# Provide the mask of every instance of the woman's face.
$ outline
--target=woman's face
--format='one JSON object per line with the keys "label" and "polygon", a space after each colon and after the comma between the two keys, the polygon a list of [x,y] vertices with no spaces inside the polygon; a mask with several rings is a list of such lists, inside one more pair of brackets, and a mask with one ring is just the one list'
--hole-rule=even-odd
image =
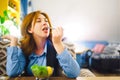
{"label": "woman's face", "polygon": [[30,28],[29,32],[33,34],[34,37],[47,38],[48,37],[50,32],[48,20],[47,19],[44,15],[40,14],[36,20],[35,25]]}

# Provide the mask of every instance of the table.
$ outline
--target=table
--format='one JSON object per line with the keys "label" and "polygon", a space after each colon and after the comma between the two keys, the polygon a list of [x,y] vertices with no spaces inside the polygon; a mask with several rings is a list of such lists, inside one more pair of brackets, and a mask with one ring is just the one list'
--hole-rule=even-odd
{"label": "table", "polygon": [[[35,77],[17,77],[15,78],[9,78],[6,80],[35,80]],[[64,77],[51,77],[47,80],[76,80],[76,79]]]}
{"label": "table", "polygon": [[[108,76],[110,77],[78,77],[75,79],[73,79],[65,77],[50,77],[49,80],[120,80],[120,77]],[[35,80],[35,77],[22,77],[10,78],[6,77],[6,79],[0,79],[1,80]]]}
{"label": "table", "polygon": [[116,77],[112,76],[113,77],[110,76],[108,77],[77,77],[77,79],[75,80],[120,80],[120,77]]}

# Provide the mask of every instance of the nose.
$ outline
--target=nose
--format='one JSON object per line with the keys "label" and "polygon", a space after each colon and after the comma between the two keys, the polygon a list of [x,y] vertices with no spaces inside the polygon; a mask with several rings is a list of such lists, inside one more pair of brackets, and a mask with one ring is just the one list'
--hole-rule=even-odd
{"label": "nose", "polygon": [[46,19],[42,19],[41,22],[43,26],[48,26],[48,21],[47,23]]}
{"label": "nose", "polygon": [[45,22],[44,21],[43,26],[47,26],[47,23]]}

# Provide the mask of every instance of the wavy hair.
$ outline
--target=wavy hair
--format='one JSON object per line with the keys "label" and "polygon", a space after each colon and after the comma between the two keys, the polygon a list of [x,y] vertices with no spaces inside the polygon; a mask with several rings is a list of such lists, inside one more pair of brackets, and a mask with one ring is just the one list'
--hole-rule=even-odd
{"label": "wavy hair", "polygon": [[[44,15],[48,20],[49,26],[52,27],[50,20],[47,14],[43,12],[39,11],[35,11],[33,12],[32,12],[25,16],[25,17],[22,22],[21,27],[21,33],[22,37],[20,42],[21,44],[21,48],[24,53],[24,54],[28,56],[29,55],[35,50],[36,46],[34,39],[31,33],[28,32],[28,31],[31,27],[35,25],[36,20],[40,14]],[[52,30],[50,29],[50,33],[48,37],[48,39],[50,39],[51,41],[52,33],[51,34]]]}

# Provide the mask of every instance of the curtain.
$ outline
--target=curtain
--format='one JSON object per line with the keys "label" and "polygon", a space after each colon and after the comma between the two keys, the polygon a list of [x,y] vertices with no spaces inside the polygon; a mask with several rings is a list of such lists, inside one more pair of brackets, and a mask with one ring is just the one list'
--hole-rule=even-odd
{"label": "curtain", "polygon": [[21,20],[24,18],[28,11],[28,0],[20,0],[21,8]]}

